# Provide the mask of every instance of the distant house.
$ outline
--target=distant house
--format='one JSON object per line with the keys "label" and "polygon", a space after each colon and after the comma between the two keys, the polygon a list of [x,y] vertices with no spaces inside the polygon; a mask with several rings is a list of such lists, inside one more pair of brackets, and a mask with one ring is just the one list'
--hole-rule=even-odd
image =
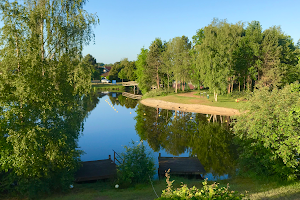
{"label": "distant house", "polygon": [[103,69],[104,74],[105,73],[110,71],[112,67],[110,66],[104,66]]}
{"label": "distant house", "polygon": [[102,74],[100,75],[105,77],[109,75],[108,74],[112,67],[110,66],[105,66],[101,67],[98,67],[102,69]]}
{"label": "distant house", "polygon": [[109,70],[108,72],[101,74],[101,76],[105,78],[109,75]]}

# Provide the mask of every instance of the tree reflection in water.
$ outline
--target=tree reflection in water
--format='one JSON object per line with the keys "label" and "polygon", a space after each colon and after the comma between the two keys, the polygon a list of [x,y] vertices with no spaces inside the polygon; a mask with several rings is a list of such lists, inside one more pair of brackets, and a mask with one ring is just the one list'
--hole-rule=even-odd
{"label": "tree reflection in water", "polygon": [[[122,93],[116,93],[112,92],[114,93],[108,93],[109,98],[112,103],[112,105],[118,105],[125,106],[127,108],[135,108],[138,102],[138,100],[134,99],[128,98],[122,95]],[[116,97],[113,97],[114,96]]]}
{"label": "tree reflection in water", "polygon": [[163,149],[168,153],[177,156],[187,151],[192,156],[197,156],[207,172],[211,173],[215,176],[220,176],[234,173],[235,169],[235,161],[237,157],[235,145],[233,143],[233,135],[229,130],[229,117],[223,116],[214,116],[196,113],[179,112],[172,110],[167,110],[149,107],[139,104],[137,109],[136,124],[136,131],[142,140],[147,140],[150,147],[156,152],[157,152]]}

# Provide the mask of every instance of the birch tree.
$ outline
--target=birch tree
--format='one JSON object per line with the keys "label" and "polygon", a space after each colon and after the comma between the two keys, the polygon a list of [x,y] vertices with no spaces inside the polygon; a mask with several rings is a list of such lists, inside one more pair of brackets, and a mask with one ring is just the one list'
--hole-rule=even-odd
{"label": "birch tree", "polygon": [[[88,93],[90,89],[91,69],[90,65],[82,59],[81,53],[83,46],[89,43],[93,38],[92,26],[97,24],[97,16],[86,12],[83,8],[86,0],[26,0],[21,3],[2,0],[0,4],[1,17],[4,24],[1,29],[0,40],[1,47],[0,52],[0,69],[1,73],[0,78],[0,128],[0,175],[1,179],[0,191],[14,190],[30,196],[55,189],[66,189],[74,179],[73,174],[78,164],[80,153],[77,149],[77,140],[82,127],[82,122],[85,116],[82,101],[83,95]],[[11,186],[16,181],[17,185]]]}

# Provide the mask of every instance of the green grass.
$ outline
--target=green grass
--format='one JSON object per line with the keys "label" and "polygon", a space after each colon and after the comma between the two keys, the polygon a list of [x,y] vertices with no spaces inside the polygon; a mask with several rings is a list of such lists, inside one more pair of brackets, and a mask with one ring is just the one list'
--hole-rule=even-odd
{"label": "green grass", "polygon": [[[160,96],[154,97],[155,99],[162,100],[170,102],[178,103],[191,104],[197,104],[213,106],[218,107],[224,107],[228,108],[241,109],[245,103],[246,101],[242,99],[244,99],[244,95],[239,94],[229,95],[218,95],[218,101],[216,102],[213,97],[213,93],[206,93],[209,95],[209,99],[207,99],[206,94],[205,97],[203,97],[199,98],[200,95],[198,91],[196,92],[198,93],[193,96],[189,97],[185,96],[179,96],[183,94],[184,93],[174,94],[170,94],[166,96]],[[237,99],[241,100],[238,102],[236,102],[236,98]],[[207,92],[209,91],[204,91]]]}
{"label": "green grass", "polygon": [[[122,189],[121,187],[115,190],[113,181],[99,181],[95,183],[74,184],[74,188],[64,193],[56,193],[42,197],[41,199],[50,200],[84,200],[88,199],[95,200],[117,200],[121,199],[128,200],[152,200],[156,198],[155,194],[150,183],[146,184],[139,184],[133,187]],[[300,182],[282,182],[266,180],[256,180],[248,178],[236,177],[231,179],[219,181],[219,187],[226,187],[228,182],[231,190],[237,191],[243,193],[248,190],[250,199],[296,199],[300,199]],[[202,185],[202,180],[191,180],[178,177],[171,177],[171,180],[174,179],[173,189],[180,187],[182,182],[190,187],[195,186],[200,189]],[[166,184],[165,180],[157,180],[152,182],[155,190],[160,197],[161,191],[166,188]],[[18,199],[16,198],[2,198],[5,200]],[[209,184],[213,183],[211,180]]]}
{"label": "green grass", "polygon": [[99,90],[123,90],[121,91],[125,90],[125,86],[122,86],[122,84],[118,83],[115,85],[114,85],[110,83],[93,83],[92,86],[92,88]]}

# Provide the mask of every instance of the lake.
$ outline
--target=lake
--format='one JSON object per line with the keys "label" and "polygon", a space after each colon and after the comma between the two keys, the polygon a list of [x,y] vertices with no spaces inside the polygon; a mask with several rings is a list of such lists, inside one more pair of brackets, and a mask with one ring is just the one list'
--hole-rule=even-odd
{"label": "lake", "polygon": [[83,132],[79,139],[78,144],[81,150],[85,152],[81,157],[81,161],[89,161],[94,160],[107,159],[109,154],[113,156],[113,150],[119,153],[124,152],[124,146],[132,142],[139,142],[142,140],[155,159],[155,163],[158,168],[158,156],[160,152],[162,157],[173,157],[177,156],[182,157],[197,156],[207,172],[208,173],[204,176],[210,180],[225,179],[231,174],[235,172],[234,162],[236,158],[235,147],[232,143],[232,135],[229,130],[229,117],[225,116],[213,116],[206,114],[183,112],[174,111],[148,107],[138,103],[138,100],[127,98],[120,93],[97,91],[88,104],[88,115],[85,119]]}

